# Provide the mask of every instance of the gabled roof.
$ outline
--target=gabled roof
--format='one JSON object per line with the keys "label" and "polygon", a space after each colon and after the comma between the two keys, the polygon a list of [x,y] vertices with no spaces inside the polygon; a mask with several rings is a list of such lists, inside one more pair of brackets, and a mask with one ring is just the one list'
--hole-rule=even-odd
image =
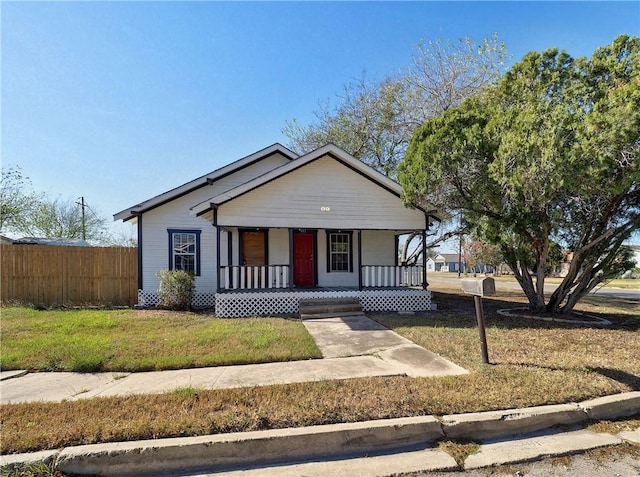
{"label": "gabled roof", "polygon": [[185,195],[257,162],[274,154],[279,153],[290,160],[292,160],[298,157],[295,153],[278,143],[276,143],[264,149],[240,159],[173,189],[156,196],[143,202],[127,208],[113,215],[115,220],[120,220],[127,221],[135,217],[137,214],[145,212]]}
{"label": "gabled roof", "polygon": [[[293,171],[305,166],[322,157],[329,156],[385,189],[400,198],[403,190],[399,184],[361,161],[355,158],[334,144],[328,144],[251,180],[192,207],[191,212],[196,215],[203,215],[214,208],[243,195]],[[435,211],[423,211],[437,220],[441,220],[439,215],[434,215]]]}

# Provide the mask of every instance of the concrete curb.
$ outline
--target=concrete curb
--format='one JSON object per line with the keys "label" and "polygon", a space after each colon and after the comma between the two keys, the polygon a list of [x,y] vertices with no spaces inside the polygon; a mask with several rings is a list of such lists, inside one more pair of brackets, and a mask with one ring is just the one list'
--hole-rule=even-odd
{"label": "concrete curb", "polygon": [[588,420],[590,416],[577,404],[563,404],[499,411],[495,411],[444,416],[442,420],[443,430],[446,436],[452,439],[489,439],[508,435],[529,433],[559,425],[574,425]]}
{"label": "concrete curb", "polygon": [[[521,409],[444,416],[440,419],[430,416],[382,420],[354,423],[225,434],[185,438],[176,438],[78,446],[40,453],[0,456],[0,466],[54,461],[56,469],[72,474],[129,475],[207,471],[219,471],[233,468],[275,464],[284,462],[354,457],[383,452],[389,453],[428,447],[438,439],[491,439],[520,435],[559,426],[571,426],[590,420],[612,419],[640,414],[640,390],[571,404],[544,406]],[[467,461],[472,467],[496,464],[494,454],[489,447],[483,455]],[[620,443],[621,439],[606,434],[596,442],[605,445]],[[569,452],[564,447],[561,454]],[[528,459],[537,458],[533,453]]]}
{"label": "concrete curb", "polygon": [[78,446],[62,450],[57,458],[56,467],[61,471],[75,474],[130,475],[155,474],[165,472],[188,472],[291,461],[307,460],[330,455],[334,457],[365,454],[373,449],[380,451],[405,448],[426,441],[434,441],[443,436],[439,421],[430,416],[331,425],[225,434],[188,438],[176,438],[124,443]]}

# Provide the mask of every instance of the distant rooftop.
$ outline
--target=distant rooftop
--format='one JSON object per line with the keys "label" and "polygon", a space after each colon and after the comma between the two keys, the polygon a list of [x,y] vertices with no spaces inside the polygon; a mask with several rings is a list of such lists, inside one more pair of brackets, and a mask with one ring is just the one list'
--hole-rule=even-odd
{"label": "distant rooftop", "polygon": [[41,245],[64,246],[81,246],[86,247],[91,246],[87,241],[80,239],[56,238],[25,237],[13,240],[13,245]]}

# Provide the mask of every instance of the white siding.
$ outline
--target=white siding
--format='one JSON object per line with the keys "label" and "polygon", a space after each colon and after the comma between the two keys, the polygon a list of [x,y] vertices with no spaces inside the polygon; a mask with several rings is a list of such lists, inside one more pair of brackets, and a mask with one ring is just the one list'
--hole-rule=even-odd
{"label": "white siding", "polygon": [[392,266],[396,264],[395,249],[395,235],[393,231],[362,231],[362,265],[385,265]]}
{"label": "white siding", "polygon": [[280,265],[284,265],[289,263],[289,238],[288,229],[270,229],[268,233],[269,247],[269,264]]}
{"label": "white siding", "polygon": [[360,174],[329,157],[324,157],[315,161],[220,206],[218,213],[219,224],[234,226],[287,227],[314,228],[369,229],[387,229],[391,230],[420,229],[425,228],[425,218],[423,212],[404,207],[400,198],[379,186]]}
{"label": "white siding", "polygon": [[[189,215],[188,209],[190,202],[189,195],[178,199],[143,214],[142,225],[143,289],[149,291],[158,289],[158,279],[157,275],[159,271],[169,269],[169,256],[168,229],[192,229],[201,231],[201,240],[200,275],[196,277],[196,291],[215,291],[215,241],[216,235],[215,228],[205,220]],[[203,189],[195,192],[201,192]]]}
{"label": "white siding", "polygon": [[[213,184],[202,187],[188,194],[144,213],[142,217],[142,245],[143,289],[148,291],[157,290],[158,286],[157,272],[169,268],[169,249],[167,229],[192,229],[201,231],[201,255],[200,259],[201,273],[196,278],[196,291],[201,292],[216,292],[216,271],[215,267],[216,251],[216,230],[207,219],[191,215],[189,210],[194,204],[205,201],[214,196],[249,180],[289,161],[281,154],[275,154],[217,181]],[[227,233],[221,232],[221,263],[227,264]],[[237,232],[233,237],[234,260],[237,260]]]}

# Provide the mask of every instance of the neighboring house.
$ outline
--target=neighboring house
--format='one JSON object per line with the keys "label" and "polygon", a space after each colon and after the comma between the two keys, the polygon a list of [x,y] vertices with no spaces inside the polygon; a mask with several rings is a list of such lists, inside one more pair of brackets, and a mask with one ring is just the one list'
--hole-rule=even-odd
{"label": "neighboring house", "polygon": [[12,239],[3,235],[0,235],[0,245],[11,245],[14,243],[14,239]]}
{"label": "neighboring house", "polygon": [[365,310],[425,310],[431,308],[431,294],[426,289],[426,267],[398,267],[398,236],[413,231],[426,233],[431,221],[440,219],[430,211],[405,208],[401,199],[401,186],[332,144],[299,157],[280,144],[275,144],[176,188],[115,214],[114,219],[138,223],[139,301],[141,305],[157,304],[158,272],[164,269],[185,269],[196,275],[195,306],[215,306],[218,316],[239,316],[296,313],[300,298],[358,297]]}
{"label": "neighboring house", "polygon": [[436,270],[436,263],[434,257],[428,257],[426,263],[428,273],[429,272],[437,271]]}
{"label": "neighboring house", "polygon": [[40,245],[63,246],[77,246],[88,247],[92,246],[86,241],[81,239],[53,238],[27,237],[22,238],[13,240],[13,245]]}
{"label": "neighboring house", "polygon": [[436,271],[449,272],[458,272],[459,266],[459,254],[438,254],[435,259],[435,263]]}
{"label": "neighboring house", "polygon": [[470,264],[463,260],[461,265],[460,263],[460,256],[457,254],[448,254],[440,254],[433,258],[434,262],[435,271],[448,272],[458,272],[459,267],[463,273],[493,273],[494,269],[491,265],[475,264],[472,269]]}

